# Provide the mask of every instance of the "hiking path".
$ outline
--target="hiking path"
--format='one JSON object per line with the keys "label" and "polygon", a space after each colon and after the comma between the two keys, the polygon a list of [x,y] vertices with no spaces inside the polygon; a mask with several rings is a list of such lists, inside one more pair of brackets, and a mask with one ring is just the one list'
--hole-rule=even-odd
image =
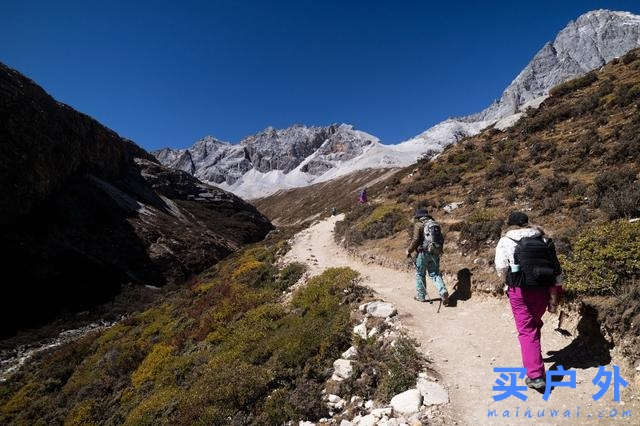
{"label": "hiking path", "polygon": [[[379,298],[395,304],[402,323],[419,343],[422,351],[431,362],[431,367],[439,373],[450,394],[451,406],[460,424],[638,424],[640,409],[637,398],[633,399],[630,392],[622,392],[621,403],[613,402],[613,384],[601,399],[595,402],[591,396],[600,389],[591,382],[597,372],[596,365],[576,369],[576,389],[555,386],[547,402],[542,394],[530,389],[525,391],[526,401],[511,397],[495,403],[491,397],[497,393],[491,389],[498,377],[492,367],[521,367],[520,351],[511,310],[507,299],[474,294],[467,301],[457,301],[456,307],[443,307],[437,312],[439,301],[432,304],[416,302],[413,298],[415,291],[413,274],[363,262],[350,255],[334,241],[333,230],[336,222],[344,216],[337,215],[316,223],[294,236],[291,251],[284,257],[288,261],[297,261],[309,265],[309,274],[315,275],[330,267],[351,267],[363,276],[363,284],[374,290]],[[558,314],[545,313],[542,337],[543,357],[547,358],[555,352],[565,350],[576,339],[576,335],[564,335],[554,329]],[[436,298],[437,294],[432,283],[427,282],[428,297]],[[621,418],[623,410],[631,410],[632,418]],[[451,293],[453,282],[445,282]],[[545,365],[548,369],[554,363],[550,359]],[[533,418],[524,417],[528,408]],[[551,417],[552,410],[557,410],[557,417]],[[615,356],[607,368],[616,364]],[[488,416],[493,409],[498,417]],[[568,409],[571,417],[562,417]],[[537,417],[543,409],[545,417]],[[506,409],[510,417],[503,417]],[[612,410],[616,411],[615,417],[611,418]],[[445,255],[442,262],[446,267]]]}

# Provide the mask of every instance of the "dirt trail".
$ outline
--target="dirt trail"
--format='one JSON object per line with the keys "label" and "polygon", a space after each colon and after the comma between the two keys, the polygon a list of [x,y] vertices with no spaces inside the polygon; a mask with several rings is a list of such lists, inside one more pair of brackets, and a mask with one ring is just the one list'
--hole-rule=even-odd
{"label": "dirt trail", "polygon": [[[449,388],[452,407],[462,424],[610,424],[639,424],[640,408],[637,399],[633,399],[630,392],[622,392],[621,403],[613,403],[613,385],[598,402],[591,397],[599,389],[592,383],[598,368],[577,368],[577,385],[576,389],[555,387],[548,401],[543,400],[542,395],[532,390],[526,390],[527,401],[521,401],[513,397],[494,403],[492,387],[497,377],[492,368],[521,366],[520,352],[510,307],[505,299],[473,295],[468,301],[458,301],[455,307],[442,307],[437,314],[438,302],[427,304],[414,301],[414,279],[412,274],[362,262],[350,256],[333,241],[334,223],[343,216],[336,216],[317,223],[296,235],[291,251],[287,255],[288,261],[298,261],[310,265],[310,274],[316,274],[329,267],[347,266],[363,274],[365,284],[377,292],[382,299],[395,303],[403,323],[420,343],[423,351],[433,361],[433,367],[442,375],[444,384]],[[559,351],[571,344],[577,336],[564,336],[553,329],[558,319],[546,312],[543,333],[543,355],[548,356],[548,351]],[[435,287],[428,282],[428,295],[436,297]],[[631,410],[632,418],[621,419],[623,410]],[[489,411],[495,409],[499,418],[489,417]],[[552,418],[550,410],[559,410],[558,417]],[[570,410],[570,418],[562,418],[564,410]],[[509,410],[510,418],[503,418],[504,410]],[[617,412],[616,418],[609,418],[614,408]],[[534,418],[525,418],[527,408]],[[544,409],[544,417],[538,418],[538,411]],[[450,291],[453,283],[446,282]],[[554,363],[546,362],[547,369]],[[610,365],[617,364],[614,358]]]}

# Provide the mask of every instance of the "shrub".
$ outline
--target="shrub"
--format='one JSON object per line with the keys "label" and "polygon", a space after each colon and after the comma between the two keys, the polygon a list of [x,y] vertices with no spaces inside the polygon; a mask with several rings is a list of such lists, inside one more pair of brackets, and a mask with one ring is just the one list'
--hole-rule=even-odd
{"label": "shrub", "polygon": [[562,257],[563,268],[566,276],[566,288],[571,291],[588,294],[616,294],[631,281],[640,277],[640,223],[630,223],[625,220],[607,223],[590,229],[582,233],[573,244],[573,255],[569,257]]}
{"label": "shrub", "polygon": [[604,198],[613,193],[625,191],[632,187],[636,179],[637,171],[635,168],[623,168],[611,171],[607,171],[597,176],[594,182],[596,201],[596,205],[600,207]]}
{"label": "shrub", "polygon": [[466,221],[458,223],[456,228],[460,230],[460,238],[468,241],[475,245],[485,242],[488,240],[497,240],[500,236],[503,223],[503,220],[496,218],[490,211],[479,209],[474,212]]}
{"label": "shrub", "polygon": [[549,92],[551,96],[561,96],[589,86],[599,79],[598,78],[595,72],[591,71],[583,76],[570,80],[569,80],[554,87]]}
{"label": "shrub", "polygon": [[356,226],[357,230],[361,233],[364,239],[377,239],[386,237],[392,235],[405,229],[409,226],[409,221],[407,218],[407,213],[403,211],[400,207],[395,204],[382,204],[374,209],[370,215],[361,220]]}
{"label": "shrub", "polygon": [[307,270],[307,265],[302,263],[297,262],[293,262],[284,267],[280,272],[277,285],[277,289],[281,290],[285,290],[297,282]]}
{"label": "shrub", "polygon": [[630,63],[635,61],[637,58],[637,56],[636,51],[630,51],[621,58],[622,62],[626,65],[630,64]]}
{"label": "shrub", "polygon": [[557,213],[561,209],[564,196],[563,192],[551,192],[546,194],[546,195],[542,200],[542,208],[541,210],[542,214],[548,214]]}
{"label": "shrub", "polygon": [[341,395],[358,395],[367,399],[374,399],[385,404],[395,395],[415,386],[416,378],[425,367],[425,359],[417,350],[417,345],[415,341],[405,336],[400,336],[396,341],[396,345],[392,347],[376,339],[358,339],[357,344],[358,354],[354,363],[354,375],[340,384],[339,391]]}
{"label": "shrub", "polygon": [[640,216],[640,184],[635,183],[629,187],[616,190],[612,190],[605,194],[600,201],[600,207],[608,216],[612,220],[622,218],[631,218]]}
{"label": "shrub", "polygon": [[485,175],[485,179],[488,181],[498,178],[503,178],[503,177],[512,175],[517,177],[517,175],[522,171],[522,165],[518,162],[513,160],[509,161],[503,160],[498,160],[488,169]]}

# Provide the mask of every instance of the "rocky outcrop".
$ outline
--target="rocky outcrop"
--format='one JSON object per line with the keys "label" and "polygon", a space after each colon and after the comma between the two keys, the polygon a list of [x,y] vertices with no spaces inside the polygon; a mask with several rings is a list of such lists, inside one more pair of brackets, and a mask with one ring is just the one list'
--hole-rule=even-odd
{"label": "rocky outcrop", "polygon": [[247,171],[252,170],[261,173],[276,171],[288,174],[300,166],[300,171],[312,175],[319,175],[334,167],[336,163],[352,159],[363,152],[363,148],[378,140],[362,132],[355,131],[350,125],[334,124],[326,127],[310,127],[295,125],[286,129],[275,129],[270,127],[233,145],[208,136],[198,141],[191,148],[180,150],[164,149],[152,152],[160,162],[168,166],[186,171],[206,181],[231,185]]}
{"label": "rocky outcrop", "polygon": [[3,263],[11,266],[3,272],[3,301],[14,309],[2,309],[0,336],[21,327],[33,325],[64,312],[72,312],[106,300],[118,292],[124,283],[159,285],[181,283],[244,244],[262,239],[271,228],[270,222],[253,207],[230,193],[203,183],[188,173],[162,166],[156,159],[130,141],[123,139],[91,118],[57,102],[34,82],[0,63],[0,163],[0,187],[4,188],[0,202],[0,247]]}
{"label": "rocky outcrop", "polygon": [[528,106],[537,106],[548,93],[551,88],[567,80],[584,74],[600,67],[609,61],[624,54],[629,51],[640,46],[640,16],[629,13],[604,10],[596,10],[584,14],[561,30],[553,41],[545,44],[505,90],[499,99],[481,112],[464,117],[449,119],[432,127],[406,143],[410,145],[422,144],[428,146],[433,152],[440,152],[443,147],[468,136],[477,134],[484,128],[491,125],[501,128],[513,125]]}
{"label": "rocky outcrop", "polygon": [[363,154],[368,147],[379,144],[378,139],[366,133],[355,130],[352,126],[344,124],[333,124],[325,127],[311,127],[297,125],[284,129],[275,129],[270,127],[233,145],[208,136],[196,142],[191,148],[178,150],[167,148],[152,153],[162,164],[185,171],[205,181],[223,185],[237,194],[253,196],[252,187],[264,179],[265,187],[256,193],[260,195],[286,187],[303,186],[332,170]]}

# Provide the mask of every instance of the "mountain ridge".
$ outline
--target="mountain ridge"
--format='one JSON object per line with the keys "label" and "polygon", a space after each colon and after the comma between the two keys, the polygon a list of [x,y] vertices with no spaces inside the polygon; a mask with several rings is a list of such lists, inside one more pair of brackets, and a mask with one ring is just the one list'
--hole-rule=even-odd
{"label": "mountain ridge", "polygon": [[[185,159],[168,158],[164,150],[151,152],[164,164],[184,170],[206,180],[219,184],[226,189],[246,198],[257,198],[269,195],[279,190],[303,186],[328,180],[367,168],[391,168],[408,166],[424,155],[431,157],[440,153],[447,146],[490,126],[502,129],[510,127],[520,119],[528,107],[536,108],[546,97],[551,88],[567,80],[598,68],[613,59],[640,45],[640,16],[629,13],[599,9],[581,15],[567,24],[552,41],[546,42],[497,99],[480,112],[465,116],[448,118],[410,139],[395,145],[385,145],[372,135],[362,132],[361,142],[375,140],[369,149],[362,149],[362,145],[351,150],[347,149],[343,158],[332,158],[328,161],[316,152],[300,151],[299,155],[306,155],[311,167],[303,170],[262,161],[260,157],[260,149],[247,153],[234,145],[225,154],[218,150],[219,157],[211,156],[219,164],[212,171],[210,167],[211,160],[190,161],[188,157],[193,155],[190,148],[180,151]],[[239,143],[268,132],[279,132],[271,127],[245,139]],[[292,164],[298,165],[306,160],[295,155]],[[350,125],[340,124],[349,127],[354,133],[354,139],[358,139],[358,131]],[[320,149],[318,144],[308,144],[309,148]],[[279,130],[285,134],[295,127]],[[307,130],[314,127],[301,126]]]}

